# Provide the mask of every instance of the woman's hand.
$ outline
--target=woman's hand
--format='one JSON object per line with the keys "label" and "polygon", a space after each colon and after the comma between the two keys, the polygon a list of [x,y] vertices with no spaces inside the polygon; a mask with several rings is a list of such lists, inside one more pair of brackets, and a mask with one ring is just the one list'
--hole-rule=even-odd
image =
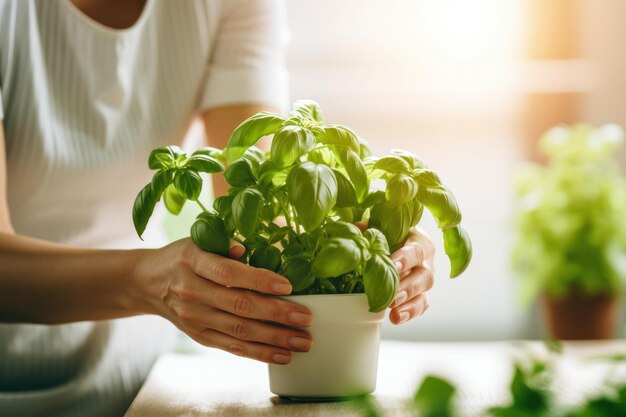
{"label": "woman's hand", "polygon": [[427,310],[429,305],[424,293],[432,288],[434,281],[434,262],[435,246],[427,234],[420,228],[412,227],[404,246],[392,254],[391,259],[395,263],[400,275],[400,286],[395,300],[391,306],[390,319],[393,324],[401,324],[422,314]]}
{"label": "woman's hand", "polygon": [[[254,268],[231,259],[202,251],[187,237],[161,249],[141,251],[135,270],[135,286],[142,301],[140,309],[145,312],[159,314],[173,323],[197,342],[206,346],[218,348],[234,354],[270,363],[285,364],[290,362],[292,351],[302,352],[310,350],[311,338],[306,332],[287,327],[308,327],[313,319],[309,310],[299,305],[264,295],[289,295],[292,289],[288,279],[267,270]],[[231,257],[241,256],[243,248],[235,247],[231,249]]]}

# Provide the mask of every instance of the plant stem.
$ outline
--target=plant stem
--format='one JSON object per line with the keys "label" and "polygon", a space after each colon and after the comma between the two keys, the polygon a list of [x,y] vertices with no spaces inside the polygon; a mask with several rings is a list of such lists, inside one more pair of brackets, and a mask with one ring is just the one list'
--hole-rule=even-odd
{"label": "plant stem", "polygon": [[207,208],[201,203],[199,199],[195,200],[199,206],[200,206],[203,211],[203,212],[208,213],[209,213],[209,209],[208,211]]}

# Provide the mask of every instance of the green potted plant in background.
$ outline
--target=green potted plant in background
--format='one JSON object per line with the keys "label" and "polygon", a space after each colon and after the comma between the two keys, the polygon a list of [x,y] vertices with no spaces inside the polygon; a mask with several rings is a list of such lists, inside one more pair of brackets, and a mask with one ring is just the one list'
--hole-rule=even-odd
{"label": "green potted plant in background", "polygon": [[530,163],[519,172],[516,178],[517,204],[515,218],[517,239],[513,252],[513,265],[521,278],[522,298],[527,303],[540,294],[544,303],[552,336],[562,339],[604,339],[613,337],[618,303],[626,273],[626,186],[615,157],[617,150],[623,139],[623,131],[616,125],[607,125],[597,129],[583,123],[572,127],[557,127],[547,132],[540,140],[540,148],[549,159],[546,167]]}
{"label": "green potted plant in background", "polygon": [[[149,168],[156,170],[152,181],[141,190],[134,204],[133,219],[137,232],[141,236],[156,204],[163,197],[166,208],[176,215],[189,200],[203,209],[189,230],[192,240],[205,251],[227,255],[231,238],[246,247],[241,261],[256,267],[272,270],[288,278],[294,288],[290,300],[303,305],[313,311],[314,323],[308,330],[316,341],[309,353],[294,353],[291,364],[285,366],[269,365],[271,390],[278,395],[296,397],[339,397],[370,393],[375,387],[380,327],[385,311],[396,295],[399,277],[389,254],[404,243],[411,227],[419,223],[425,206],[432,213],[443,233],[445,251],[451,261],[451,278],[465,271],[472,254],[469,237],[460,226],[461,214],[453,195],[434,172],[412,153],[398,150],[382,158],[371,156],[368,145],[346,126],[324,124],[319,106],[314,101],[297,101],[288,116],[262,112],[243,122],[233,133],[225,150],[205,148],[188,155],[173,146],[156,149],[149,156]],[[223,171],[230,188],[227,195],[216,198],[210,208],[198,200],[202,186],[201,172],[215,173]],[[273,134],[270,152],[264,152],[254,146],[260,138]],[[363,233],[355,224],[366,221],[369,227]]]}

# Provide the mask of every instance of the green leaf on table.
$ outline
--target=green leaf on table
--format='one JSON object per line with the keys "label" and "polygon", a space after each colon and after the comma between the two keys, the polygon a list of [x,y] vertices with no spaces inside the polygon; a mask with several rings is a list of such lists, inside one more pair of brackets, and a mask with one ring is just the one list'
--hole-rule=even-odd
{"label": "green leaf on table", "polygon": [[296,210],[297,216],[300,223],[306,231],[311,231],[320,226],[335,205],[337,200],[337,181],[330,167],[306,161],[295,166],[288,175],[286,183],[290,202]]}
{"label": "green leaf on table", "polygon": [[198,173],[192,170],[177,170],[174,176],[174,183],[179,193],[183,195],[187,199],[194,201],[198,199],[202,189],[202,179]]}
{"label": "green leaf on table", "polygon": [[378,312],[383,310],[389,306],[394,299],[399,285],[399,277],[397,269],[389,257],[381,254],[373,254],[366,263],[364,268],[363,277],[363,283],[369,306],[370,312]]}
{"label": "green leaf on table", "polygon": [[163,194],[164,203],[168,211],[175,215],[179,215],[183,207],[187,200],[184,195],[181,194],[174,185],[175,184],[170,184],[165,190]]}
{"label": "green leaf on table", "polygon": [[270,151],[271,157],[278,168],[283,168],[291,165],[300,160],[300,157],[312,149],[315,145],[315,137],[309,130],[298,126],[284,126],[275,134],[272,142]]}
{"label": "green leaf on table", "polygon": [[261,221],[261,216],[264,203],[263,195],[257,189],[251,188],[247,188],[235,194],[232,204],[232,213],[234,222],[237,228],[244,237],[251,237],[256,233]]}
{"label": "green leaf on table", "polygon": [[228,256],[230,245],[230,236],[226,231],[224,223],[221,218],[216,215],[208,213],[201,213],[193,224],[190,232],[191,238],[196,245],[207,252],[218,254],[224,256]]}
{"label": "green leaf on table", "polygon": [[434,376],[427,376],[423,381],[416,393],[413,399],[413,407],[418,413],[420,417],[456,417],[454,410],[452,401],[456,391],[455,387],[447,381],[441,378]]}
{"label": "green leaf on table", "polygon": [[276,114],[265,112],[261,112],[251,117],[238,126],[232,134],[225,150],[224,155],[227,161],[231,163],[243,155],[248,148],[254,145],[263,137],[277,132],[286,120],[283,116]]}
{"label": "green leaf on table", "polygon": [[311,272],[311,266],[309,260],[305,257],[301,255],[295,255],[297,256],[292,256],[285,259],[282,265],[282,275],[286,277],[290,282],[292,284],[293,292],[299,292],[309,287],[314,283],[315,279]]}
{"label": "green leaf on table", "polygon": [[363,257],[361,250],[357,244],[352,240],[343,238],[330,238],[324,245],[315,258],[312,263],[312,272],[315,277],[326,278],[338,277],[354,270],[361,264]]}

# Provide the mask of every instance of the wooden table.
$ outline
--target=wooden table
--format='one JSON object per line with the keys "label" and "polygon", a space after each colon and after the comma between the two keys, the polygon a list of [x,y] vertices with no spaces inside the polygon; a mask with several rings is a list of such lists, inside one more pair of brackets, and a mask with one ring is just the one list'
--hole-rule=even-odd
{"label": "wooden table", "polygon": [[[294,403],[280,399],[269,391],[267,368],[264,364],[233,356],[214,349],[203,349],[200,354],[166,354],[158,360],[143,387],[127,412],[126,417],[153,416],[348,416],[359,415],[342,403]],[[404,404],[425,375],[434,374],[453,380],[459,390],[457,403],[462,415],[472,416],[489,406],[506,402],[509,381],[512,373],[512,359],[530,353],[541,356],[548,354],[545,346],[539,342],[421,343],[383,341],[381,345],[376,398],[390,416],[404,415]],[[557,382],[560,401],[566,404],[575,404],[600,385],[608,366],[590,358],[619,353],[626,354],[626,341],[608,342],[581,342],[565,344],[563,353],[557,360],[559,378]]]}

